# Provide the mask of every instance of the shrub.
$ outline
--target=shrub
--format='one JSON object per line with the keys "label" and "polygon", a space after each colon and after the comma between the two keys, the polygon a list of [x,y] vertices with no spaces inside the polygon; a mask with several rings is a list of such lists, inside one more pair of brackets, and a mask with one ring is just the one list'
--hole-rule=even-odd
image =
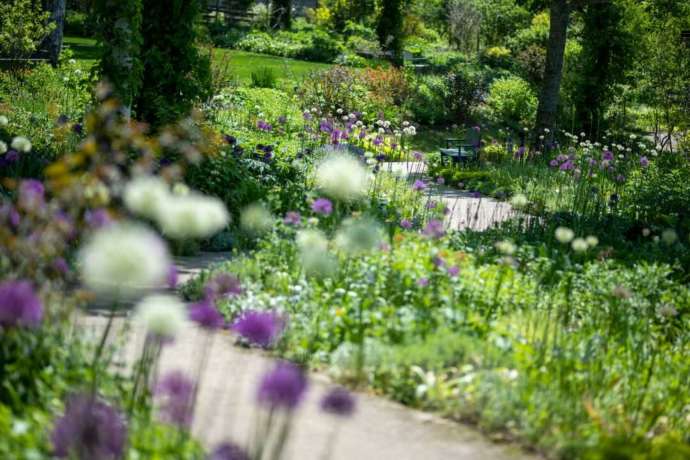
{"label": "shrub", "polygon": [[96,35],[97,28],[92,15],[86,14],[85,12],[69,10],[65,14],[64,31],[65,35],[72,35],[82,37],[91,37]]}
{"label": "shrub", "polygon": [[486,102],[488,110],[488,115],[491,120],[496,123],[508,124],[510,127],[516,128],[530,124],[536,112],[537,104],[537,98],[530,86],[526,81],[518,77],[508,77],[498,79],[491,84],[488,97]]}
{"label": "shrub", "polygon": [[31,0],[11,0],[0,3],[0,56],[5,56],[14,59],[26,58],[36,52],[42,41],[56,26],[52,23],[48,23],[49,13],[35,7],[35,2]]}
{"label": "shrub", "polygon": [[482,161],[493,163],[499,163],[509,158],[508,153],[504,146],[495,142],[488,145],[482,149],[480,157]]}
{"label": "shrub", "polygon": [[500,46],[492,47],[485,50],[484,51],[481,57],[481,62],[491,67],[502,68],[509,68],[512,63],[511,57],[511,53],[510,49]]}
{"label": "shrub", "polygon": [[339,41],[326,32],[321,30],[315,30],[311,35],[307,46],[302,49],[298,54],[298,57],[307,60],[321,62],[333,62],[342,50],[342,45],[340,45]]}
{"label": "shrub", "polygon": [[407,105],[415,120],[419,123],[427,125],[431,125],[440,124],[448,121],[449,113],[447,105],[448,93],[447,80],[442,77],[433,75],[419,77],[413,86],[412,94]]}
{"label": "shrub", "polygon": [[465,123],[473,118],[473,112],[480,101],[484,86],[481,74],[468,66],[460,66],[455,70],[447,75],[448,95],[448,99],[447,104],[454,120]]}

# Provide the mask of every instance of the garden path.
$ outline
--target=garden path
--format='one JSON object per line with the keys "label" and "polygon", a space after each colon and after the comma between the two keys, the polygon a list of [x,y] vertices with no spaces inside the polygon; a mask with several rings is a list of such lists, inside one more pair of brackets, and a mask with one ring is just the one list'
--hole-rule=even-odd
{"label": "garden path", "polygon": [[[319,410],[319,400],[331,385],[328,378],[321,374],[311,374],[308,397],[297,413],[293,431],[285,458],[291,460],[354,460],[443,460],[533,460],[540,457],[523,452],[515,445],[493,443],[473,428],[445,420],[437,416],[408,408],[381,397],[363,393],[357,393],[357,409],[353,417],[341,422]],[[193,428],[194,435],[209,449],[224,441],[231,440],[246,444],[253,430],[255,411],[255,395],[258,381],[275,361],[262,352],[239,347],[229,332],[219,332],[211,338],[195,326],[190,325],[161,353],[160,375],[178,369],[193,377],[203,368]],[[144,342],[144,331],[127,325],[124,318],[116,318],[113,340],[118,342],[116,361],[124,369],[129,368],[139,354]],[[206,268],[227,258],[224,253],[202,253],[197,256],[176,259],[181,283],[192,278]],[[103,316],[90,316],[82,319],[88,331],[96,340],[106,321]],[[332,447],[327,457],[328,446]]]}
{"label": "garden path", "polygon": [[437,184],[432,178],[427,177],[425,164],[421,162],[392,162],[381,164],[381,170],[389,172],[405,180],[412,181],[418,179],[424,179],[429,185],[427,189],[428,200],[442,203],[450,210],[446,216],[445,223],[448,229],[454,230],[467,229],[481,231],[510,218],[514,212],[508,203],[484,196],[478,197],[469,192],[460,190],[444,185]]}

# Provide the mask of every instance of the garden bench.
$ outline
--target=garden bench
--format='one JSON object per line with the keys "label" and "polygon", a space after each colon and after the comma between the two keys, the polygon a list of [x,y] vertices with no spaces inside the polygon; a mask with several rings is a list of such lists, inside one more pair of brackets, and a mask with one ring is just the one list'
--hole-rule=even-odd
{"label": "garden bench", "polygon": [[473,136],[469,134],[463,138],[450,138],[446,139],[446,148],[439,148],[441,159],[441,163],[445,164],[446,160],[450,160],[453,164],[462,163],[466,163],[479,160],[480,140],[478,132],[471,128],[468,133],[476,133],[475,138],[477,139],[472,139]]}

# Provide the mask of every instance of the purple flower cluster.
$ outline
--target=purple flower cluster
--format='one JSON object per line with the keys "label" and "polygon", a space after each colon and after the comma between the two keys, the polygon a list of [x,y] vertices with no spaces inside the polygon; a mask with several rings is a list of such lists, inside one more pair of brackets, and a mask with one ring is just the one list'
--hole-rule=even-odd
{"label": "purple flower cluster", "polygon": [[206,298],[190,306],[189,311],[189,319],[201,326],[202,328],[210,330],[222,328],[225,323],[223,317],[214,305],[211,299]]}
{"label": "purple flower cluster", "polygon": [[354,412],[356,404],[355,400],[351,393],[342,387],[337,387],[330,390],[323,398],[320,405],[323,411],[337,416],[346,417],[352,415]]}
{"label": "purple flower cluster", "polygon": [[299,212],[292,211],[288,212],[287,212],[282,222],[286,225],[298,226],[301,222],[301,216]]}
{"label": "purple flower cluster", "polygon": [[19,207],[27,211],[35,211],[43,207],[45,200],[45,190],[44,186],[40,181],[33,179],[22,180],[20,184],[18,194],[18,201]]}
{"label": "purple flower cluster", "polygon": [[43,309],[41,301],[34,291],[31,285],[28,281],[5,281],[0,284],[0,327],[4,328],[21,327],[35,327],[39,325],[42,319],[43,313]]}
{"label": "purple flower cluster", "polygon": [[268,131],[267,132],[272,130],[272,126],[270,124],[263,120],[259,120],[257,123],[257,129],[264,131]]}
{"label": "purple flower cluster", "polygon": [[400,226],[404,229],[411,229],[413,225],[411,221],[407,219],[402,219],[400,223]]}
{"label": "purple flower cluster", "polygon": [[436,239],[443,237],[445,233],[444,223],[439,220],[434,219],[429,221],[423,230],[423,234],[428,237]]}
{"label": "purple flower cluster", "polygon": [[254,345],[266,348],[277,342],[285,326],[285,319],[281,316],[274,312],[264,311],[248,310],[239,316],[232,326],[232,330],[250,343]]}
{"label": "purple flower cluster", "polygon": [[426,189],[427,188],[427,184],[424,181],[420,180],[416,180],[413,184],[412,188],[413,188],[414,191],[422,191]]}
{"label": "purple flower cluster", "polygon": [[288,362],[278,362],[273,370],[266,374],[261,382],[257,396],[260,403],[273,409],[279,409],[292,410],[296,408],[303,398],[308,385],[307,379],[302,369]]}
{"label": "purple flower cluster", "polygon": [[76,395],[69,398],[64,415],[57,419],[51,437],[54,455],[59,458],[73,458],[72,454],[77,456],[75,458],[95,460],[109,460],[122,458],[124,454],[127,435],[125,420],[118,411],[106,403],[90,395]]}
{"label": "purple flower cluster", "polygon": [[325,198],[317,198],[312,204],[312,211],[318,214],[326,215],[326,216],[331,214],[333,210],[333,206],[331,201]]}
{"label": "purple flower cluster", "polygon": [[179,371],[172,371],[161,378],[156,387],[154,392],[160,403],[159,407],[161,419],[166,422],[179,427],[190,427],[193,416],[193,409],[195,386],[192,380],[183,373]]}
{"label": "purple flower cluster", "polygon": [[227,442],[218,446],[210,455],[207,460],[249,460],[250,458],[247,452],[239,446],[232,443]]}

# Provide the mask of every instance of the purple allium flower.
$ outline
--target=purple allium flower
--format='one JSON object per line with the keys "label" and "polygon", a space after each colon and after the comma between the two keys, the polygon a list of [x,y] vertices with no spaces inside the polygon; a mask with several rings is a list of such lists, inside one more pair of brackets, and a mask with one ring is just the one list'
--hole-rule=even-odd
{"label": "purple allium flower", "polygon": [[312,211],[318,214],[326,215],[326,216],[331,214],[333,210],[333,206],[331,201],[325,198],[317,198],[312,204]]}
{"label": "purple allium flower", "polygon": [[439,256],[434,256],[432,259],[432,263],[435,267],[440,268],[444,266],[445,265],[445,261]]}
{"label": "purple allium flower", "polygon": [[325,133],[329,133],[333,130],[333,126],[326,120],[325,119],[321,121],[319,127],[320,131]]}
{"label": "purple allium flower", "polygon": [[362,129],[359,133],[358,138],[361,139],[365,138],[367,133],[365,129]]}
{"label": "purple allium flower", "polygon": [[19,159],[19,153],[17,150],[11,149],[9,149],[2,158],[3,165],[7,165],[11,164],[15,162]]}
{"label": "purple allium flower", "polygon": [[258,401],[263,404],[272,408],[282,408],[288,410],[295,409],[302,399],[306,391],[308,384],[306,377],[302,369],[288,362],[282,361],[277,363],[274,369],[264,376],[259,388],[258,395]]}
{"label": "purple allium flower", "polygon": [[72,458],[71,456],[76,454],[76,458],[94,460],[110,460],[123,458],[127,434],[125,419],[118,411],[106,403],[90,395],[74,395],[69,398],[67,402],[64,415],[57,419],[51,437],[54,455],[59,458]]}
{"label": "purple allium flower", "polygon": [[63,114],[57,118],[56,123],[58,126],[62,126],[69,122],[69,118],[67,115]]}
{"label": "purple allium flower", "polygon": [[236,145],[237,141],[236,137],[233,136],[228,134],[224,134],[223,137],[225,142],[230,145]]}
{"label": "purple allium flower", "polygon": [[425,204],[426,209],[434,209],[436,208],[438,204],[436,201],[430,200]]}
{"label": "purple allium flower", "polygon": [[303,114],[303,118],[305,121],[309,121],[312,120],[312,116],[310,112],[309,111],[305,111]]}
{"label": "purple allium flower", "polygon": [[620,183],[626,182],[625,181],[626,179],[624,175],[620,174],[616,176],[616,181]]}
{"label": "purple allium flower", "polygon": [[55,271],[62,275],[68,274],[69,270],[69,266],[67,262],[64,258],[60,257],[57,258],[52,261],[52,266]]}
{"label": "purple allium flower", "polygon": [[90,228],[94,229],[98,229],[109,225],[112,221],[109,214],[107,210],[102,208],[98,208],[100,209],[88,210],[85,215],[85,221]]}
{"label": "purple allium flower", "polygon": [[613,152],[612,152],[608,150],[604,150],[602,154],[602,159],[608,161],[612,161],[614,158]]}
{"label": "purple allium flower", "polygon": [[440,177],[437,177],[436,182],[438,185],[442,185],[445,184],[445,180],[442,176],[438,176]]}
{"label": "purple allium flower", "polygon": [[72,127],[72,131],[78,135],[81,135],[83,132],[83,127],[81,123],[75,123]]}
{"label": "purple allium flower", "polygon": [[194,382],[182,372],[178,371],[171,371],[162,377],[156,386],[154,393],[159,401],[159,410],[162,421],[181,427],[190,427],[193,416],[193,403],[195,388]]}
{"label": "purple allium flower", "polygon": [[234,296],[242,294],[243,291],[240,282],[238,278],[228,273],[219,273],[210,280],[207,283],[204,288],[206,298],[213,299]]}
{"label": "purple allium flower", "polygon": [[555,168],[555,167],[559,166],[557,165],[559,164],[557,159],[552,159],[549,163],[550,166]]}
{"label": "purple allium flower", "polygon": [[526,147],[524,146],[520,146],[514,155],[515,159],[521,160],[525,155],[526,151]]}
{"label": "purple allium flower", "polygon": [[21,181],[19,188],[18,198],[19,206],[27,210],[35,210],[43,206],[44,202],[45,189],[43,185],[40,181],[33,179],[29,179]]}
{"label": "purple allium flower", "polygon": [[246,451],[237,445],[232,443],[227,442],[219,445],[210,455],[206,460],[250,460],[250,458]]}
{"label": "purple allium flower", "polygon": [[224,327],[224,321],[223,317],[213,304],[210,299],[206,299],[191,305],[189,309],[189,319],[206,329],[218,329]]}
{"label": "purple allium flower", "polygon": [[35,293],[31,285],[28,281],[5,281],[0,284],[0,327],[5,328],[10,328],[19,326],[24,327],[37,327],[42,320],[43,312],[42,302]]}
{"label": "purple allium flower", "polygon": [[332,389],[322,398],[320,406],[323,411],[335,415],[343,417],[348,417],[354,412],[356,404],[354,397],[349,391],[341,387],[336,387]]}
{"label": "purple allium flower", "polygon": [[400,226],[405,229],[409,229],[412,228],[413,225],[411,221],[407,219],[403,219],[400,223]]}
{"label": "purple allium flower", "polygon": [[7,221],[10,226],[16,228],[19,226],[21,220],[19,212],[17,211],[15,207],[8,203],[0,207],[0,218]]}
{"label": "purple allium flower", "polygon": [[559,169],[562,171],[565,171],[573,169],[574,165],[573,161],[569,159],[568,160],[561,164]]}
{"label": "purple allium flower", "polygon": [[449,276],[454,277],[458,276],[460,270],[458,266],[450,266],[447,271]]}
{"label": "purple allium flower", "polygon": [[426,183],[423,181],[418,179],[414,182],[412,187],[414,191],[422,191],[426,189],[427,187]]}
{"label": "purple allium flower", "polygon": [[641,167],[645,168],[648,167],[649,163],[649,161],[647,157],[646,156],[642,156],[640,159],[640,163]]}
{"label": "purple allium flower", "polygon": [[379,135],[373,141],[373,145],[376,146],[380,146],[383,142],[383,138]]}
{"label": "purple allium flower", "polygon": [[281,316],[274,312],[266,311],[248,310],[243,313],[235,321],[232,326],[232,330],[252,344],[265,348],[270,346],[277,342],[285,326],[285,320]]}
{"label": "purple allium flower", "polygon": [[423,235],[433,238],[442,238],[445,234],[444,224],[440,220],[434,219],[429,221],[423,230]]}
{"label": "purple allium flower", "polygon": [[413,158],[417,161],[423,161],[424,157],[424,156],[421,152],[417,151],[416,151],[414,152],[413,153]]}
{"label": "purple allium flower", "polygon": [[429,284],[429,279],[427,278],[419,278],[416,282],[416,284],[420,287],[427,287]]}
{"label": "purple allium flower", "polygon": [[387,158],[388,157],[384,154],[380,154],[376,155],[375,159],[380,162],[384,162]]}
{"label": "purple allium flower", "polygon": [[285,225],[289,225],[298,226],[301,222],[301,217],[300,213],[292,211],[288,212],[287,212],[283,220],[283,221]]}
{"label": "purple allium flower", "polygon": [[176,289],[178,282],[178,271],[175,265],[174,264],[169,267],[168,272],[166,278],[166,283],[169,289]]}

